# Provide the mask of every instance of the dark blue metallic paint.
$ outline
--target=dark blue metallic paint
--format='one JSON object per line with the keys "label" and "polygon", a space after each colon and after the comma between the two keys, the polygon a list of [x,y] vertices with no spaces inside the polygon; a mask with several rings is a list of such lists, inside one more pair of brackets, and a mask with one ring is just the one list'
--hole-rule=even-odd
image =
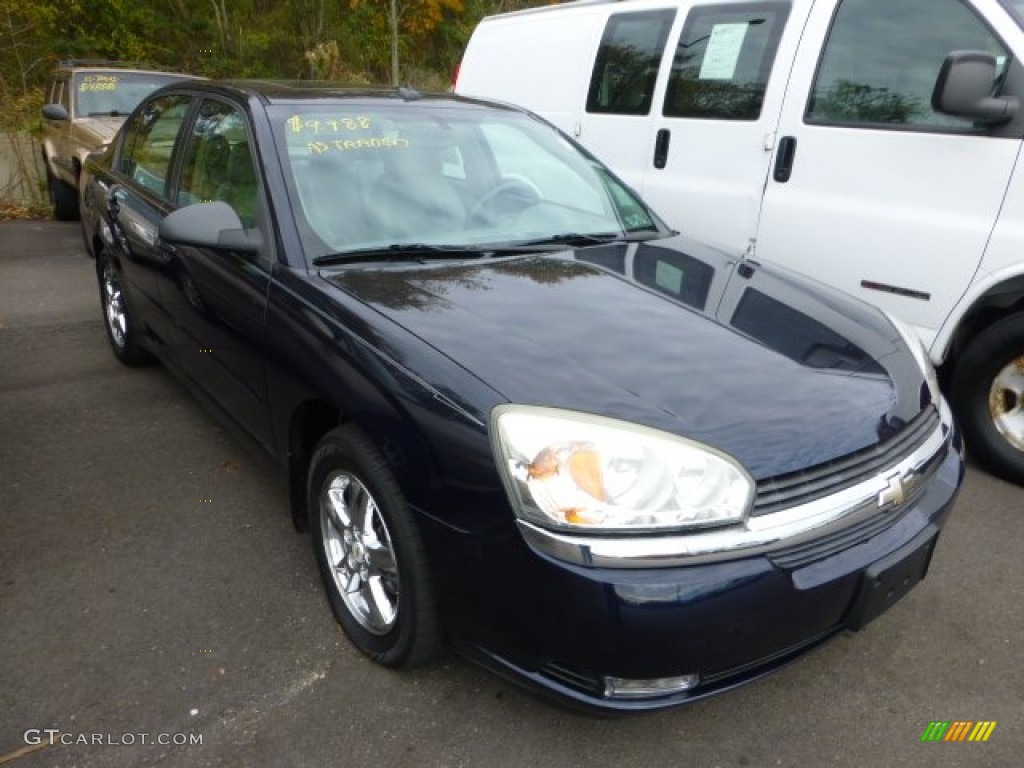
{"label": "dark blue metallic paint", "polygon": [[[238,103],[247,113],[262,163],[264,200],[275,224],[265,235],[274,259],[241,294],[210,294],[213,312],[181,344],[202,344],[209,333],[237,351],[237,369],[263,379],[249,387],[256,403],[233,415],[243,419],[261,406],[267,417],[265,444],[285,469],[302,467],[301,425],[306,414],[327,407],[334,419],[356,422],[373,437],[390,463],[421,525],[451,639],[465,652],[503,674],[583,706],[626,711],[666,707],[760,676],[839,631],[865,568],[946,518],[963,476],[959,450],[949,450],[936,476],[901,519],[877,537],[796,570],[780,567],[763,555],[712,564],[653,569],[604,569],[570,565],[533,550],[520,535],[491,454],[487,425],[491,409],[504,402],[557,406],[625,419],[688,436],[736,456],[757,479],[827,462],[885,439],[929,404],[922,375],[894,329],[880,313],[795,277],[749,264],[740,271],[723,255],[681,238],[647,245],[584,248],[561,253],[449,264],[361,265],[318,271],[306,267],[264,107],[271,98],[301,98],[294,91],[197,84],[190,88]],[[608,701],[598,688],[601,675],[641,678],[676,675],[700,671],[706,683],[692,693],[644,701]],[[131,182],[95,161],[89,165],[83,221],[91,247],[101,247],[100,220],[111,222],[109,191]],[[165,307],[139,304],[155,353],[217,398],[188,362],[154,338]],[[196,277],[204,286],[248,268],[244,258],[204,252]],[[132,247],[116,249],[132,299],[140,299],[145,278]],[[699,265],[700,285],[673,283],[671,269]],[[181,292],[166,301],[180,327],[189,327]],[[165,276],[165,291],[181,290]]]}
{"label": "dark blue metallic paint", "polygon": [[[878,424],[908,420],[920,410],[920,374],[883,317],[875,311],[860,312],[853,345],[874,350],[878,373],[802,365],[779,351],[752,340],[728,325],[707,322],[706,317],[597,266],[578,261],[566,254],[453,265],[347,269],[328,279],[376,309],[487,382],[509,402],[553,406],[616,417],[691,437],[738,458],[756,479],[772,477],[852,453],[880,442]],[[900,394],[882,366],[898,366],[915,384]],[[808,293],[800,310],[807,314],[823,311],[820,298]],[[678,246],[693,249],[685,240]]]}

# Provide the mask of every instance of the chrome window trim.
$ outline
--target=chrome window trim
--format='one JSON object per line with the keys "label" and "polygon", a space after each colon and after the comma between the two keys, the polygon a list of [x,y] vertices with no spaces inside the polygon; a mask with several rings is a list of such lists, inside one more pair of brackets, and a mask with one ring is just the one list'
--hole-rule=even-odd
{"label": "chrome window trim", "polygon": [[[548,530],[521,519],[517,521],[520,531],[530,546],[557,559],[579,565],[610,568],[650,568],[693,565],[761,554],[798,545],[854,526],[877,514],[895,514],[911,504],[945,457],[953,434],[952,415],[945,399],[940,401],[940,423],[909,456],[870,479],[823,498],[767,515],[747,518],[743,523],[716,530],[673,535],[621,536],[581,536]],[[890,480],[895,476],[912,479],[910,496],[899,506],[883,505],[882,498],[890,489]]]}

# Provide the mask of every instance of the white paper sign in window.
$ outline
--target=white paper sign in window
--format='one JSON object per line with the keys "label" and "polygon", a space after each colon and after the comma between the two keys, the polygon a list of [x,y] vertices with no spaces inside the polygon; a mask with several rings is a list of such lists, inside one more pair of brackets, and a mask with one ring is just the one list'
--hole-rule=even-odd
{"label": "white paper sign in window", "polygon": [[698,77],[703,80],[729,80],[733,78],[749,23],[727,23],[714,25],[707,46]]}

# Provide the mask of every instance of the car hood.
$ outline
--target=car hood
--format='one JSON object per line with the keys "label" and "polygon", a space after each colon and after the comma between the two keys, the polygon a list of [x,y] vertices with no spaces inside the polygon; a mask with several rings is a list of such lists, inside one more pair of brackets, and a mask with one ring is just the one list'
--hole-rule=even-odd
{"label": "car hood", "polygon": [[80,134],[86,132],[96,138],[95,146],[111,143],[121,125],[125,122],[127,116],[121,116],[115,117],[105,116],[103,117],[92,117],[80,119],[77,124]]}
{"label": "car hood", "polygon": [[[726,258],[682,239],[652,245],[587,248],[563,253],[439,265],[360,267],[325,273],[325,278],[405,328],[514,403],[558,407],[619,418],[683,435],[735,456],[757,480],[810,467],[872,446],[886,439],[921,411],[927,393],[919,367],[897,332],[879,311],[795,276],[744,263],[736,273]],[[683,267],[689,272],[681,278],[671,270]]]}

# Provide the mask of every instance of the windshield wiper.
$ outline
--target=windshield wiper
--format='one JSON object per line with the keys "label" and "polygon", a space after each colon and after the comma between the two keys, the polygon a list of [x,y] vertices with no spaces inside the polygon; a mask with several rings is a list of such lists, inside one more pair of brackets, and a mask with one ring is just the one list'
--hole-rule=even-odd
{"label": "windshield wiper", "polygon": [[356,249],[319,256],[312,259],[314,266],[322,266],[386,260],[423,261],[430,259],[461,258],[475,258],[486,255],[487,251],[476,246],[452,245],[440,245],[420,243],[397,243],[388,245]]}
{"label": "windshield wiper", "polygon": [[547,250],[552,248],[579,247],[625,242],[644,241],[663,237],[665,234],[655,229],[647,229],[626,232],[590,233],[561,233],[542,238],[512,243],[502,246],[500,250],[507,251],[519,249],[524,251]]}

